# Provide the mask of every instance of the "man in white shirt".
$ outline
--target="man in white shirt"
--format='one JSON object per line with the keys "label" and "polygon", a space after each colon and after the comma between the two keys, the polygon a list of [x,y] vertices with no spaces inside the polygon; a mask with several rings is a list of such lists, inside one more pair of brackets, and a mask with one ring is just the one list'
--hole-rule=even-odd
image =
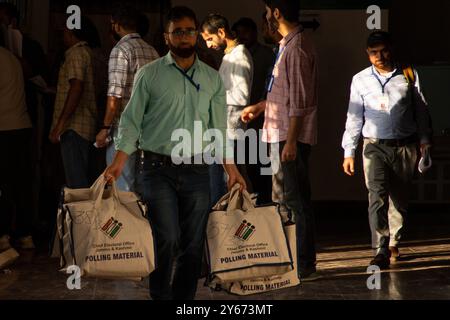
{"label": "man in white shirt", "polygon": [[[250,104],[251,91],[253,79],[253,63],[251,55],[244,45],[239,43],[232,31],[226,18],[217,14],[210,14],[204,21],[201,26],[202,36],[206,43],[208,48],[224,52],[225,54],[219,72],[223,81],[226,92],[228,115],[228,139],[233,140],[235,147],[235,158],[237,158],[237,140],[244,140],[241,129],[246,131],[246,124],[242,122],[240,115],[243,109]],[[211,178],[211,200],[214,205],[226,192],[226,187],[223,170],[220,165],[213,165],[210,172]],[[251,193],[252,188],[247,173],[245,165],[237,162],[238,168],[240,172],[247,182],[248,189]],[[244,147],[242,143],[242,149],[238,152],[245,152]]]}

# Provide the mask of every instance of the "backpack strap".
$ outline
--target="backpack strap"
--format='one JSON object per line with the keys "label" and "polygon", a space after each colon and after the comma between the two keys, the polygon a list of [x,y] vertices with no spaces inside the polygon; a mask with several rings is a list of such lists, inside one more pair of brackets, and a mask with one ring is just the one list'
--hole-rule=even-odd
{"label": "backpack strap", "polygon": [[409,85],[413,86],[415,83],[415,77],[414,72],[412,66],[406,66],[404,67],[403,68],[403,73]]}

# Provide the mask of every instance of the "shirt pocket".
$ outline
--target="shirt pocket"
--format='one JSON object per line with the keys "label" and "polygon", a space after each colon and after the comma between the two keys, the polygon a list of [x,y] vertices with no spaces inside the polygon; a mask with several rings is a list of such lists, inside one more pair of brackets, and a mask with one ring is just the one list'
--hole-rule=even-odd
{"label": "shirt pocket", "polygon": [[196,110],[203,116],[209,115],[210,106],[211,102],[212,95],[205,91],[199,91],[198,94],[197,104],[195,106],[194,104],[195,111]]}

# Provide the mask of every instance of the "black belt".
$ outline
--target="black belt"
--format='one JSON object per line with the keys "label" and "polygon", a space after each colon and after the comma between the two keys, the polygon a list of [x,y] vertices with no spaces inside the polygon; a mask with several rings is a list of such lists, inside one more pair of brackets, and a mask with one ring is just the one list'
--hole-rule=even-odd
{"label": "black belt", "polygon": [[174,163],[171,157],[149,151],[140,150],[140,153],[141,159],[157,164],[159,165],[157,166],[176,167],[181,167],[202,166],[206,167],[208,165],[204,163],[203,162],[203,155],[202,158],[202,163],[198,164],[199,163],[195,163],[195,158],[193,157],[185,159],[180,159],[182,163],[178,164]]}
{"label": "black belt", "polygon": [[372,144],[385,145],[391,147],[403,147],[407,145],[414,144],[418,143],[418,139],[416,135],[414,135],[409,137],[401,139],[383,139],[367,138],[363,138],[366,140],[370,143]]}

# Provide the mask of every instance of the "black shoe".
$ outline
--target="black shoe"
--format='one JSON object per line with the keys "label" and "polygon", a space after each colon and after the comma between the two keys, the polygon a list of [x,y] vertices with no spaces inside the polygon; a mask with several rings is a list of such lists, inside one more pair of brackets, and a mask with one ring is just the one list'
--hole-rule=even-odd
{"label": "black shoe", "polygon": [[382,270],[384,269],[388,269],[390,264],[390,258],[382,254],[377,254],[374,259],[370,262],[370,266],[377,266]]}

